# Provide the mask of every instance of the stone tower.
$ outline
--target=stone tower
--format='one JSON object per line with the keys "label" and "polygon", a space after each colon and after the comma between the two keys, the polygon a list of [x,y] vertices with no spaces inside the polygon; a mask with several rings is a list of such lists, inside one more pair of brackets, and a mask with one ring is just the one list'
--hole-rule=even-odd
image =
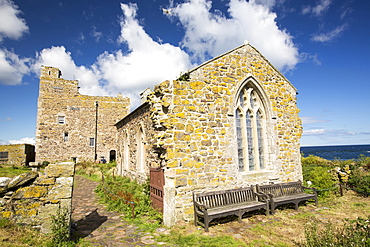
{"label": "stone tower", "polygon": [[46,161],[50,162],[75,160],[75,162],[99,160],[102,155],[108,161],[116,159],[116,127],[113,125],[129,113],[130,102],[130,98],[123,98],[120,94],[116,97],[89,96],[79,94],[78,80],[69,80],[63,79],[61,71],[57,68],[42,66],[40,79],[36,131],[36,161],[41,162]]}

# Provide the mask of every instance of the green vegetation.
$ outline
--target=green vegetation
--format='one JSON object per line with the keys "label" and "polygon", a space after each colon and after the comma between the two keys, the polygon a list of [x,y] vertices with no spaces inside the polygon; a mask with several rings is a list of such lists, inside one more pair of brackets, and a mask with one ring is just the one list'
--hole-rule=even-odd
{"label": "green vegetation", "polygon": [[[137,181],[124,177],[119,177],[105,176],[104,182],[99,185],[97,189],[97,192],[103,203],[107,204],[109,210],[124,213],[126,221],[134,221],[134,223],[138,224],[147,230],[149,226],[153,226],[154,229],[160,226],[162,215],[151,207],[149,191],[149,183],[141,184],[137,183]],[[148,226],[147,222],[151,222]]]}
{"label": "green vegetation", "polygon": [[307,157],[302,157],[301,161],[303,174],[303,178],[306,186],[310,187],[314,187],[319,190],[318,193],[319,197],[325,197],[330,195],[331,193],[330,189],[334,189],[339,190],[334,187],[338,184],[335,174],[330,171],[335,168],[335,164],[322,158],[311,155]]}
{"label": "green vegetation", "polygon": [[233,238],[234,237],[228,236],[216,236],[214,237],[204,236],[199,233],[196,234],[184,235],[178,232],[172,231],[171,230],[171,234],[167,235],[162,235],[156,239],[159,241],[169,243],[174,246],[179,246],[186,247],[190,246],[213,247],[226,246],[231,247],[235,246],[236,247],[248,246],[244,242],[238,241]]}
{"label": "green vegetation", "polygon": [[354,189],[360,193],[363,192],[362,195],[366,196],[370,196],[370,157],[360,156],[356,163],[351,164],[352,173],[349,178],[348,182],[348,186]]}
{"label": "green vegetation", "polygon": [[23,173],[25,173],[31,171],[31,168],[22,166],[17,166],[5,164],[1,164],[0,167],[1,173],[0,173],[2,177],[14,177]]}
{"label": "green vegetation", "polygon": [[[342,161],[340,160],[330,161],[314,156],[309,156],[302,159],[302,164],[303,174],[305,182],[311,181],[313,186],[319,189],[319,192],[322,197],[332,197],[337,190],[329,190],[334,186],[340,182],[347,188],[356,192],[360,196],[370,196],[370,157],[361,156],[355,160],[348,160]],[[344,223],[341,224],[329,222],[325,223],[313,219],[305,226],[305,241],[300,245],[305,247],[330,246],[370,246],[370,215],[365,219],[359,217],[354,220],[344,219]],[[350,206],[347,202],[347,206],[341,205],[344,210],[354,207],[364,209],[367,204],[359,201]],[[345,213],[350,214],[350,210]]]}
{"label": "green vegetation", "polygon": [[177,80],[180,81],[189,81],[190,79],[190,73],[186,72],[186,73],[181,74]]}
{"label": "green vegetation", "polygon": [[0,218],[0,245],[9,247],[22,246],[44,246],[45,241],[49,241],[49,236],[42,235],[38,231],[27,226],[21,226],[14,223],[14,222],[7,219]]}
{"label": "green vegetation", "polygon": [[[339,189],[337,185],[341,182],[345,187],[350,188],[366,196],[370,195],[370,157],[361,156],[355,160],[339,160],[329,161],[319,157],[311,155],[307,157],[302,157],[302,168],[305,185],[315,187],[319,190],[318,193],[320,197],[327,197],[333,195],[333,192],[337,193]],[[337,173],[338,168],[341,172]],[[311,185],[306,182],[310,181]]]}
{"label": "green vegetation", "polygon": [[346,219],[343,226],[339,226],[330,222],[320,226],[320,224],[316,220],[312,220],[312,222],[306,225],[305,230],[305,234],[306,238],[305,242],[301,244],[301,246],[308,247],[334,246],[339,247],[343,247],[352,246],[361,247],[370,246],[370,216],[366,219],[358,218],[354,220],[350,220]]}
{"label": "green vegetation", "polygon": [[50,216],[52,217],[52,223],[51,227],[52,233],[50,234],[52,239],[48,242],[47,246],[54,247],[64,247],[71,246],[71,247],[75,246],[75,242],[69,241],[69,219],[68,221],[69,214],[68,210],[63,209],[58,211],[57,215]]}

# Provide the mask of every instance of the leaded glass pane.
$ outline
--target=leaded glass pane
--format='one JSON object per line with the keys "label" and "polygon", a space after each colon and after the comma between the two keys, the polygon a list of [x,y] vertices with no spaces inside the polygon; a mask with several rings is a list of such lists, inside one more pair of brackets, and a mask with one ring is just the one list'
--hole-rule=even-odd
{"label": "leaded glass pane", "polygon": [[253,141],[252,122],[252,117],[249,111],[246,111],[246,130],[247,146],[248,156],[249,170],[254,170],[255,168],[254,159],[253,148],[254,150]]}
{"label": "leaded glass pane", "polygon": [[254,97],[254,93],[252,90],[250,93],[250,105],[252,109],[253,109],[255,102]]}
{"label": "leaded glass pane", "polygon": [[259,112],[258,110],[256,119],[257,123],[257,127],[258,143],[258,151],[259,157],[260,169],[264,169],[265,168],[264,159],[264,153],[263,138],[263,134],[262,119],[262,115],[260,111]]}
{"label": "leaded glass pane", "polygon": [[237,137],[238,159],[238,165],[240,170],[244,170],[244,161],[243,142],[243,136],[242,129],[241,118],[239,110],[236,110],[235,117],[236,115],[236,133]]}
{"label": "leaded glass pane", "polygon": [[244,104],[244,97],[243,90],[242,90],[239,96],[239,103],[242,108]]}

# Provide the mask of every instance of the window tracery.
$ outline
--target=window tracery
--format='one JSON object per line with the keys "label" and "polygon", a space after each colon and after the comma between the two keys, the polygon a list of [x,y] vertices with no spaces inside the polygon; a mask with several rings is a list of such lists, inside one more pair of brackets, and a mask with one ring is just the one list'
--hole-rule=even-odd
{"label": "window tracery", "polygon": [[241,90],[237,98],[238,99],[235,110],[236,132],[238,163],[239,171],[245,172],[250,171],[261,170],[266,168],[265,161],[265,154],[266,146],[265,148],[266,132],[266,116],[265,112],[266,110],[263,103],[262,98],[255,87],[249,81]]}

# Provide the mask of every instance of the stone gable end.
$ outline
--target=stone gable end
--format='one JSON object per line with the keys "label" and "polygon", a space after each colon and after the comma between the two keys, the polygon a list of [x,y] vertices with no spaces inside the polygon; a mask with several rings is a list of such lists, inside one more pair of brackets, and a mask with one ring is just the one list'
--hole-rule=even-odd
{"label": "stone gable end", "polygon": [[[163,168],[165,176],[164,195],[164,221],[166,225],[171,225],[180,220],[191,220],[193,216],[192,192],[197,191],[205,191],[230,189],[257,184],[294,181],[302,178],[300,159],[299,143],[302,132],[301,121],[298,115],[299,111],[296,104],[296,88],[278,71],[251,45],[244,45],[213,59],[193,69],[177,80],[163,82],[155,87],[153,92],[148,97],[149,107],[142,114],[145,118],[138,116],[129,120],[125,118],[116,125],[119,133],[129,132],[129,128],[138,130],[140,123],[145,133],[146,167],[145,174],[149,176],[148,167],[159,166]],[[237,134],[238,128],[237,116],[239,110],[243,116],[242,126],[249,126],[244,120],[260,118],[253,126],[262,126],[252,132],[259,140],[252,140],[257,148],[241,151],[239,140],[246,146],[253,146]],[[122,166],[125,149],[123,146],[117,167],[126,175],[125,169],[134,171],[135,160],[129,158],[128,166]],[[128,141],[126,148],[131,155],[139,150],[133,141]],[[247,158],[240,156],[240,152],[247,154],[254,153]],[[130,172],[131,177],[139,177],[138,173]],[[243,166],[241,162],[244,158],[247,165]],[[247,138],[249,130],[243,130]],[[251,113],[245,111],[249,105]],[[119,137],[118,143],[125,143]],[[251,111],[258,108],[262,110]]]}

